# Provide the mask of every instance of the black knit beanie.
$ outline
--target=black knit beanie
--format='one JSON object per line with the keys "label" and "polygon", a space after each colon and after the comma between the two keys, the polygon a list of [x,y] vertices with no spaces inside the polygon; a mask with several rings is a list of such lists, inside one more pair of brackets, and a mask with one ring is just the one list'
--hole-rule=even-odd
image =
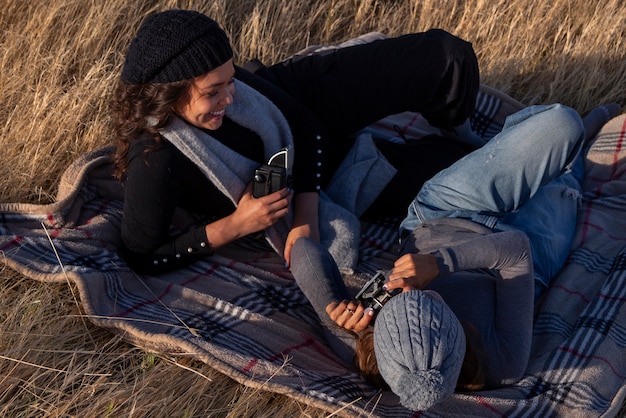
{"label": "black knit beanie", "polygon": [[208,72],[227,62],[233,55],[228,37],[215,21],[203,14],[188,10],[170,10],[148,16],[142,24],[135,37],[131,42],[121,74],[121,80],[128,84],[166,83],[190,79]]}

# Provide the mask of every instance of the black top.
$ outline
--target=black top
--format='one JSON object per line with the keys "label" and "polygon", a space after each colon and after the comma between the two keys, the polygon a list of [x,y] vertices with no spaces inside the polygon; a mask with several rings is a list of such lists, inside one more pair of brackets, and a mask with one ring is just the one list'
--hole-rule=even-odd
{"label": "black top", "polygon": [[[154,138],[146,136],[130,143],[127,176],[125,182],[125,200],[122,227],[122,238],[126,248],[124,252],[127,262],[138,272],[155,273],[164,272],[186,264],[197,258],[211,253],[211,249],[206,241],[205,224],[231,214],[235,208],[231,201],[218,190],[195,165],[174,146],[165,140],[158,146]],[[298,152],[294,164],[294,189],[296,193],[317,191],[321,188],[323,164],[321,158],[326,142],[318,123],[302,106],[281,90],[263,79],[236,66],[235,77],[268,97],[283,113],[290,126]],[[263,142],[256,133],[225,117],[222,126],[216,130],[207,132],[214,138],[235,151],[260,164],[264,162]],[[184,233],[169,231],[176,208],[181,208],[199,216],[198,226]]]}
{"label": "black top", "polygon": [[[477,59],[470,44],[441,30],[432,30],[292,59],[251,72],[236,67],[235,77],[264,95],[278,107],[289,123],[296,149],[293,171],[295,193],[322,190],[352,145],[351,133],[385,116],[405,110],[420,112],[434,126],[453,126],[465,120],[472,111],[479,85]],[[140,138],[130,146],[122,234],[127,262],[138,272],[157,273],[169,270],[211,253],[210,245],[206,241],[205,224],[234,212],[234,205],[207,180],[196,166],[167,141],[156,150],[144,152],[156,144],[153,138]],[[471,148],[455,141],[436,138],[400,144],[381,142],[376,146],[398,172],[364,216],[405,216],[407,207],[428,178],[469,152]],[[225,118],[220,128],[209,132],[212,137],[239,153],[260,164],[264,162],[263,143],[257,134]],[[186,232],[170,230],[176,207],[198,215],[197,226]]]}

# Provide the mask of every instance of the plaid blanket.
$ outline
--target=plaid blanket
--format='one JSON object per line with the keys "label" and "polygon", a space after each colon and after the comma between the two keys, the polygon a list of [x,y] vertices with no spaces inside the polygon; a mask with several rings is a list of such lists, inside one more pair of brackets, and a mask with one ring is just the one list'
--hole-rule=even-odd
{"label": "plaid blanket", "polygon": [[[137,276],[118,255],[123,189],[109,176],[111,149],[101,149],[81,157],[63,174],[56,202],[48,205],[0,204],[0,261],[27,276],[42,281],[71,281],[77,285],[83,309],[94,324],[106,328],[144,349],[195,357],[244,385],[282,394],[341,416],[411,416],[416,415],[400,406],[394,394],[373,388],[348,364],[341,362],[326,345],[316,315],[277,256],[241,242],[228,246],[211,257],[175,272],[157,276]],[[620,117],[605,126],[588,151],[583,205],[580,210],[578,230],[567,264],[537,308],[532,356],[526,375],[518,384],[502,389],[470,394],[457,394],[422,416],[603,416],[616,414],[624,398],[626,327],[626,258],[622,250],[626,236],[626,219],[621,212],[626,204],[626,151],[622,146],[626,129],[625,117]],[[397,221],[362,225],[359,273],[370,273],[394,261]],[[520,105],[495,91],[483,87],[471,124],[485,137],[498,131],[504,117]],[[359,286],[358,276],[347,278],[352,289]],[[389,127],[402,121],[391,118]]]}

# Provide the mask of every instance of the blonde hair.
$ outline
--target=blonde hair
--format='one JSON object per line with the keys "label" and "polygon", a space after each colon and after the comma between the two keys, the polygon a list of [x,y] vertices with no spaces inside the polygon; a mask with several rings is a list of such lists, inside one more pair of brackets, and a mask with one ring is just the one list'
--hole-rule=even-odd
{"label": "blonde hair", "polygon": [[358,334],[355,352],[355,365],[366,380],[374,386],[378,388],[389,390],[389,387],[382,377],[379,371],[375,355],[373,334],[374,330],[373,326],[370,326]]}
{"label": "blonde hair", "polygon": [[456,391],[475,391],[483,389],[485,385],[485,377],[484,368],[481,359],[485,357],[481,355],[483,351],[482,346],[481,339],[478,331],[474,325],[465,321],[460,321],[465,333],[466,339],[466,350],[458,380],[456,386]]}

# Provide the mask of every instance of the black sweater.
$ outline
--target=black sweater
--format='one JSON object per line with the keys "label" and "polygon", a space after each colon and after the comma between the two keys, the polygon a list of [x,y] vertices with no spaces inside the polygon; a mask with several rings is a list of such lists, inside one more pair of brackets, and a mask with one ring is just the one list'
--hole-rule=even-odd
{"label": "black sweater", "polygon": [[[301,59],[290,60],[262,69],[254,74],[237,67],[235,77],[267,97],[278,107],[288,121],[294,140],[295,152],[293,189],[298,193],[322,190],[352,145],[350,134],[384,116],[406,110],[421,112],[435,126],[452,126],[465,120],[472,111],[479,83],[477,61],[470,44],[441,30],[431,30],[328,52]],[[137,272],[159,273],[181,266],[213,251],[206,241],[205,224],[234,212],[234,206],[204,177],[196,166],[166,140],[156,151],[144,152],[156,144],[153,138],[138,138],[130,148],[122,231],[126,259]],[[400,144],[380,142],[377,147],[398,172],[365,215],[370,216],[404,216],[408,205],[417,193],[423,182],[471,150],[458,142],[437,138]],[[211,136],[237,152],[261,164],[263,159],[263,144],[257,134],[225,118],[221,128],[210,132]],[[182,208],[199,216],[195,227],[183,232],[170,230],[175,208]]]}
{"label": "black sweater", "polygon": [[[153,137],[145,136],[131,143],[128,158],[128,170],[125,182],[125,200],[122,224],[122,238],[125,246],[124,254],[127,261],[137,272],[158,273],[177,268],[212,252],[210,245],[206,242],[205,225],[212,220],[224,217],[233,212],[235,207],[201,172],[197,167],[175,147],[165,140],[159,145]],[[294,137],[295,146],[298,151],[294,165],[294,189],[296,193],[318,191],[327,175],[323,170],[322,158],[328,143],[317,120],[298,103],[281,90],[263,79],[237,67],[235,77],[268,97],[282,112],[288,121]],[[209,134],[235,151],[259,163],[263,163],[263,143],[256,133],[225,118],[221,127]],[[182,233],[170,230],[174,212],[179,207],[199,216],[198,226]]]}

